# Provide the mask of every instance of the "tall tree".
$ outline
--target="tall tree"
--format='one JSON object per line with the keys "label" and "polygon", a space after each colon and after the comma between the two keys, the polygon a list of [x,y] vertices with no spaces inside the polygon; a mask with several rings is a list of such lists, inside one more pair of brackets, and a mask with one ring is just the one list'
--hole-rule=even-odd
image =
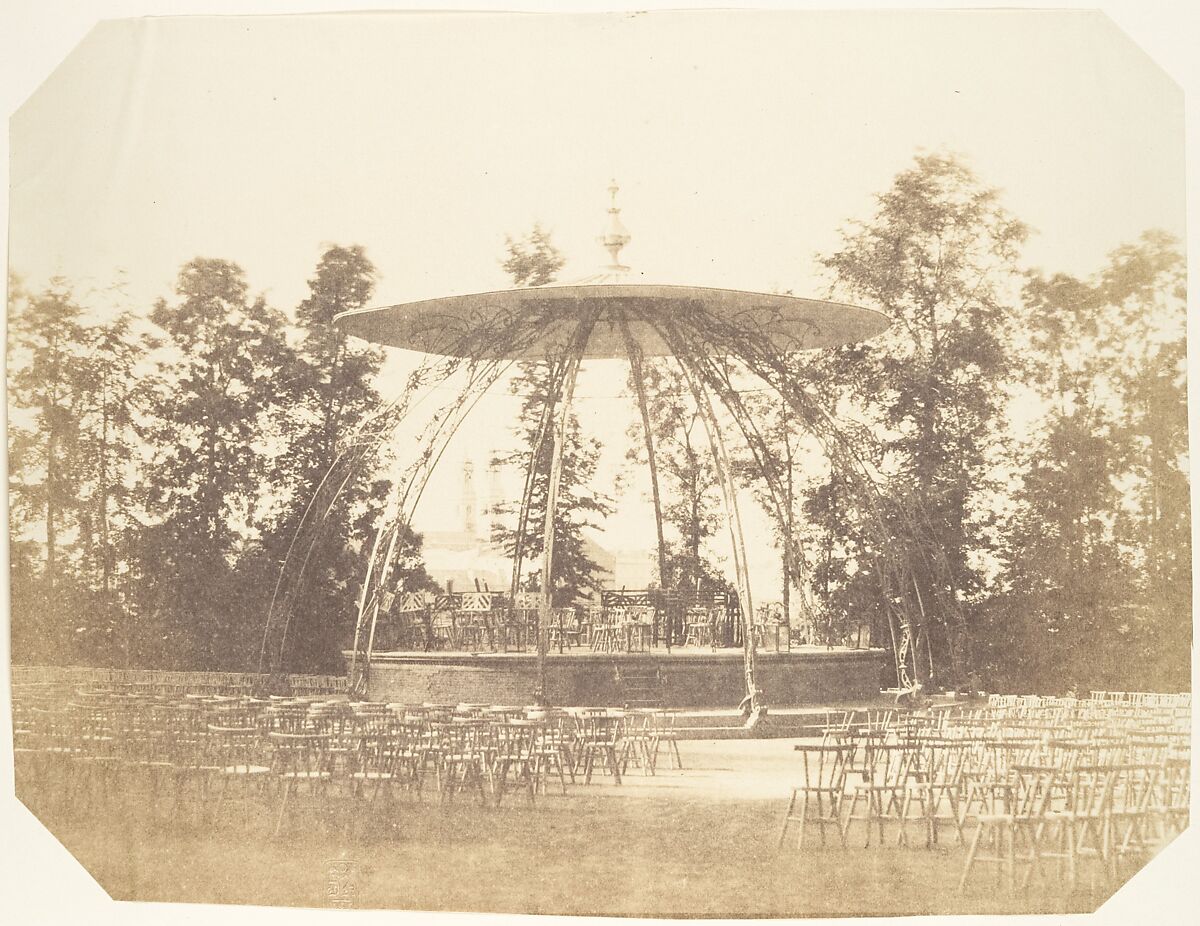
{"label": "tall tree", "polygon": [[550,233],[536,221],[529,233],[516,238],[508,235],[505,240],[505,256],[501,266],[510,276],[515,286],[539,286],[554,282],[565,261],[564,257],[553,244]]}
{"label": "tall tree", "polygon": [[1006,344],[1018,252],[1027,230],[1001,206],[997,192],[982,185],[966,165],[949,156],[921,155],[879,197],[875,217],[845,232],[842,248],[822,261],[834,275],[835,294],[881,308],[893,321],[890,331],[854,352],[835,352],[832,356],[860,366],[847,374],[847,400],[873,412],[871,425],[880,435],[891,522],[904,533],[883,540],[891,554],[906,556],[930,649],[916,659],[919,675],[932,664],[944,666],[950,676],[965,670],[963,613],[984,592],[979,560],[987,551],[988,506],[977,503],[989,486],[989,460],[996,446],[1002,407],[1000,387],[1010,372]]}
{"label": "tall tree", "polygon": [[[9,306],[20,310],[11,315],[9,385],[9,484],[11,511],[10,535],[17,541],[37,542],[43,550],[36,597],[24,605],[34,609],[17,619],[42,624],[42,630],[26,637],[39,640],[48,660],[70,659],[74,645],[74,619],[79,613],[71,556],[65,556],[63,539],[77,524],[77,502],[79,495],[78,441],[82,412],[79,370],[86,353],[81,310],[66,282],[56,279],[46,291]],[[33,565],[26,555],[14,562]],[[27,591],[31,590],[31,576],[24,576]]]}
{"label": "tall tree", "polygon": [[1028,388],[1046,407],[1045,416],[1013,454],[1022,479],[1005,541],[1006,565],[984,639],[989,649],[988,668],[1011,685],[1047,691],[1069,680],[1084,688],[1138,687],[1154,677],[1162,685],[1186,684],[1185,642],[1190,638],[1190,529],[1187,469],[1183,265],[1174,240],[1154,231],[1112,253],[1108,266],[1088,282],[1065,275],[1032,275],[1025,289]]}
{"label": "tall tree", "polygon": [[255,650],[253,638],[261,600],[250,602],[238,595],[237,566],[248,545],[258,539],[262,528],[261,510],[271,505],[273,474],[280,449],[280,382],[293,360],[284,336],[284,316],[249,295],[242,268],[227,260],[196,258],[183,267],[178,277],[175,303],[160,300],[150,317],[164,332],[168,354],[161,364],[163,383],[152,399],[153,420],[147,430],[153,453],[153,477],[147,499],[149,514],[160,522],[142,538],[141,557],[152,559],[160,580],[149,583],[147,604],[165,613],[172,633],[165,643],[172,659],[195,667],[241,666]]}
{"label": "tall tree", "polygon": [[1139,551],[1138,600],[1130,621],[1135,646],[1130,648],[1143,678],[1155,678],[1170,686],[1187,686],[1189,671],[1187,654],[1191,640],[1191,533],[1187,411],[1186,338],[1186,265],[1177,240],[1162,231],[1149,231],[1136,242],[1115,250],[1101,276],[1099,288],[1105,302],[1115,308],[1118,344],[1125,359],[1117,366],[1116,380],[1123,404],[1121,426],[1131,450],[1129,472],[1135,488],[1131,517],[1117,521],[1120,538]]}
{"label": "tall tree", "polygon": [[1127,615],[1133,573],[1112,531],[1112,515],[1120,503],[1115,483],[1121,461],[1114,459],[1111,430],[1101,409],[1082,406],[1065,416],[1052,419],[1045,435],[1025,464],[1021,487],[1015,495],[1017,511],[1005,531],[1004,607],[989,607],[990,621],[975,630],[983,643],[978,658],[990,685],[1026,690],[1055,691],[1083,681],[1100,688],[1120,675],[1116,643],[1130,630],[1121,615]]}
{"label": "tall tree", "polygon": [[352,341],[333,321],[338,314],[366,306],[375,288],[376,271],[362,246],[334,246],[327,248],[319,260],[314,278],[308,281],[309,295],[297,306],[296,321],[302,332],[298,381],[306,425],[290,455],[297,461],[310,488],[314,488],[341,450],[346,433],[379,405],[379,395],[374,386],[384,360],[382,350]]}
{"label": "tall tree", "polygon": [[[668,532],[666,538],[667,570],[672,588],[724,588],[727,584],[708,546],[723,523],[720,488],[704,423],[693,399],[686,379],[673,360],[647,360],[641,365],[658,471],[663,491],[663,520]],[[640,422],[630,429],[628,459],[641,463],[647,462]]]}
{"label": "tall tree", "polygon": [[[301,334],[297,355],[288,373],[291,409],[285,423],[286,450],[281,467],[287,502],[263,547],[271,572],[284,557],[310,500],[354,433],[356,425],[378,408],[380,399],[374,385],[384,360],[381,350],[351,340],[333,321],[337,314],[366,306],[374,290],[376,272],[363,247],[332,245],[322,253],[313,278],[308,281],[309,294],[297,307],[296,318]],[[302,583],[305,592],[295,596],[288,648],[288,668],[299,671],[332,671],[342,664],[341,652],[351,641],[362,574],[364,551],[383,506],[387,483],[377,477],[383,463],[377,453],[361,462],[321,525],[311,553],[292,551],[307,558],[305,571],[285,577]],[[399,572],[409,591],[431,586],[420,556],[421,537],[410,531],[406,534]],[[263,576],[273,586],[277,575]]]}
{"label": "tall tree", "polygon": [[114,647],[127,640],[123,602],[127,589],[121,581],[129,542],[137,526],[138,499],[135,489],[140,474],[141,444],[135,425],[143,410],[154,379],[141,367],[156,342],[135,332],[134,317],[128,312],[121,312],[109,320],[86,329],[86,354],[78,368],[81,414],[78,462],[81,486],[78,540],[83,559],[82,565],[92,601],[87,618],[86,645],[93,659],[115,658]]}
{"label": "tall tree", "polygon": [[[495,465],[516,468],[530,476],[527,516],[522,525],[519,504],[497,506],[498,521],[492,540],[510,556],[536,560],[543,553],[543,531],[549,487],[552,452],[550,434],[542,427],[545,408],[558,400],[555,361],[522,362],[511,384],[512,393],[523,397],[520,416],[513,430],[519,441],[517,449],[495,456]],[[562,458],[558,502],[554,515],[554,560],[550,584],[556,604],[571,603],[586,590],[596,588],[603,569],[589,553],[584,530],[598,528],[600,521],[612,511],[611,500],[593,487],[601,449],[597,438],[584,436],[574,412],[569,416]],[[517,286],[535,286],[553,282],[565,261],[545,230],[536,224],[526,236],[506,238],[506,257],[502,264]],[[541,568],[526,571],[525,589],[542,588]]]}

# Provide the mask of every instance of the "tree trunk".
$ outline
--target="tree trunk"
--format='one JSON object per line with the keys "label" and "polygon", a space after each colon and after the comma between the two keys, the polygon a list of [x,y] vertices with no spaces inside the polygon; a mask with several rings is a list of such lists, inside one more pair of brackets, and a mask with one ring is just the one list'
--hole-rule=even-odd
{"label": "tree trunk", "polygon": [[57,507],[56,498],[58,478],[58,445],[57,434],[58,422],[51,423],[47,441],[47,461],[45,502],[46,524],[46,569],[45,580],[48,606],[53,610],[55,606],[57,563]]}
{"label": "tree trunk", "polygon": [[790,617],[790,595],[792,580],[791,558],[789,545],[785,542],[782,558],[782,607],[784,620],[790,637],[791,622]]}

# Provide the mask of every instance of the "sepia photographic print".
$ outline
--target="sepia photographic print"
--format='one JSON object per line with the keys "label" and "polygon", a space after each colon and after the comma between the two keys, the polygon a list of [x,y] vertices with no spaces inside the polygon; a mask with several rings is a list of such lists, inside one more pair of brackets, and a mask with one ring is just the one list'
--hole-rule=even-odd
{"label": "sepia photographic print", "polygon": [[7,502],[6,906],[32,920],[399,916],[409,921],[577,916],[662,920],[1098,914],[1114,921],[1185,922],[1190,871],[1192,610],[1184,75],[1172,73],[1105,12],[1087,9],[372,11],[249,3],[244,10],[96,10],[55,34],[24,10],[9,45],[62,43],[10,104],[6,342]]}

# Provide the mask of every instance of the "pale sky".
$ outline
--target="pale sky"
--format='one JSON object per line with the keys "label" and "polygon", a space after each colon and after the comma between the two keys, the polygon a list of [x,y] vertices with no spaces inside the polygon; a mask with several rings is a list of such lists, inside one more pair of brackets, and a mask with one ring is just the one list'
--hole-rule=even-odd
{"label": "pale sky", "polygon": [[107,283],[117,267],[129,272],[131,293],[147,301],[169,289],[178,266],[197,254],[235,259],[280,308],[296,305],[324,242],[362,243],[381,271],[380,303],[504,285],[496,259],[505,233],[542,219],[572,261],[564,276],[588,274],[603,255],[596,247],[610,177],[620,180],[625,220],[634,236],[626,261],[658,280],[816,291],[813,253],[834,248],[840,224],[869,213],[872,199],[920,148],[961,152],[985,181],[1003,189],[1008,207],[1038,231],[1027,251],[1029,263],[1083,274],[1097,268],[1109,250],[1151,226],[1184,232],[1182,94],[1109,20],[1095,13],[977,12],[686,14],[570,16],[361,15],[123,20],[99,25],[12,119],[11,265],[35,283],[55,273]]}
{"label": "pale sky", "polygon": [[[1101,267],[1107,252],[1154,226],[1184,236],[1183,94],[1106,17],[1084,12],[977,11],[516,16],[415,14],[122,20],[98,26],[12,119],[10,265],[35,287],[58,273],[86,288],[107,286],[122,269],[134,307],[168,294],[179,265],[197,255],[234,259],[275,306],[290,311],[302,297],[324,243],[363,244],[380,271],[376,304],[505,286],[498,260],[505,236],[541,220],[570,259],[562,279],[585,276],[599,267],[609,179],[619,179],[624,220],[634,238],[622,257],[649,280],[824,294],[813,255],[833,250],[847,220],[870,217],[874,196],[921,150],[958,152],[1036,233],[1024,253],[1027,264],[1085,275]],[[483,458],[516,403],[489,398],[429,491],[436,498],[459,487],[462,457]],[[644,542],[649,510],[631,498],[610,525],[613,547]],[[600,401],[580,414],[608,426],[609,469],[620,459],[626,420]],[[774,556],[768,556],[762,581],[773,589]]]}

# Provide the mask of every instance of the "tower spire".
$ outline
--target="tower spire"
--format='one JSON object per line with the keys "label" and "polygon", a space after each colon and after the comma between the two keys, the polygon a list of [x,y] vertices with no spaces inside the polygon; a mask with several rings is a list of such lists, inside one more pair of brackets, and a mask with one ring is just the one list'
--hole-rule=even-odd
{"label": "tower spire", "polygon": [[620,250],[631,240],[631,236],[621,222],[620,215],[621,210],[616,204],[616,196],[619,191],[619,187],[614,178],[608,188],[612,202],[608,210],[609,218],[608,229],[601,242],[610,255],[611,262],[608,269],[618,271],[626,271],[630,268],[622,264],[619,258]]}

